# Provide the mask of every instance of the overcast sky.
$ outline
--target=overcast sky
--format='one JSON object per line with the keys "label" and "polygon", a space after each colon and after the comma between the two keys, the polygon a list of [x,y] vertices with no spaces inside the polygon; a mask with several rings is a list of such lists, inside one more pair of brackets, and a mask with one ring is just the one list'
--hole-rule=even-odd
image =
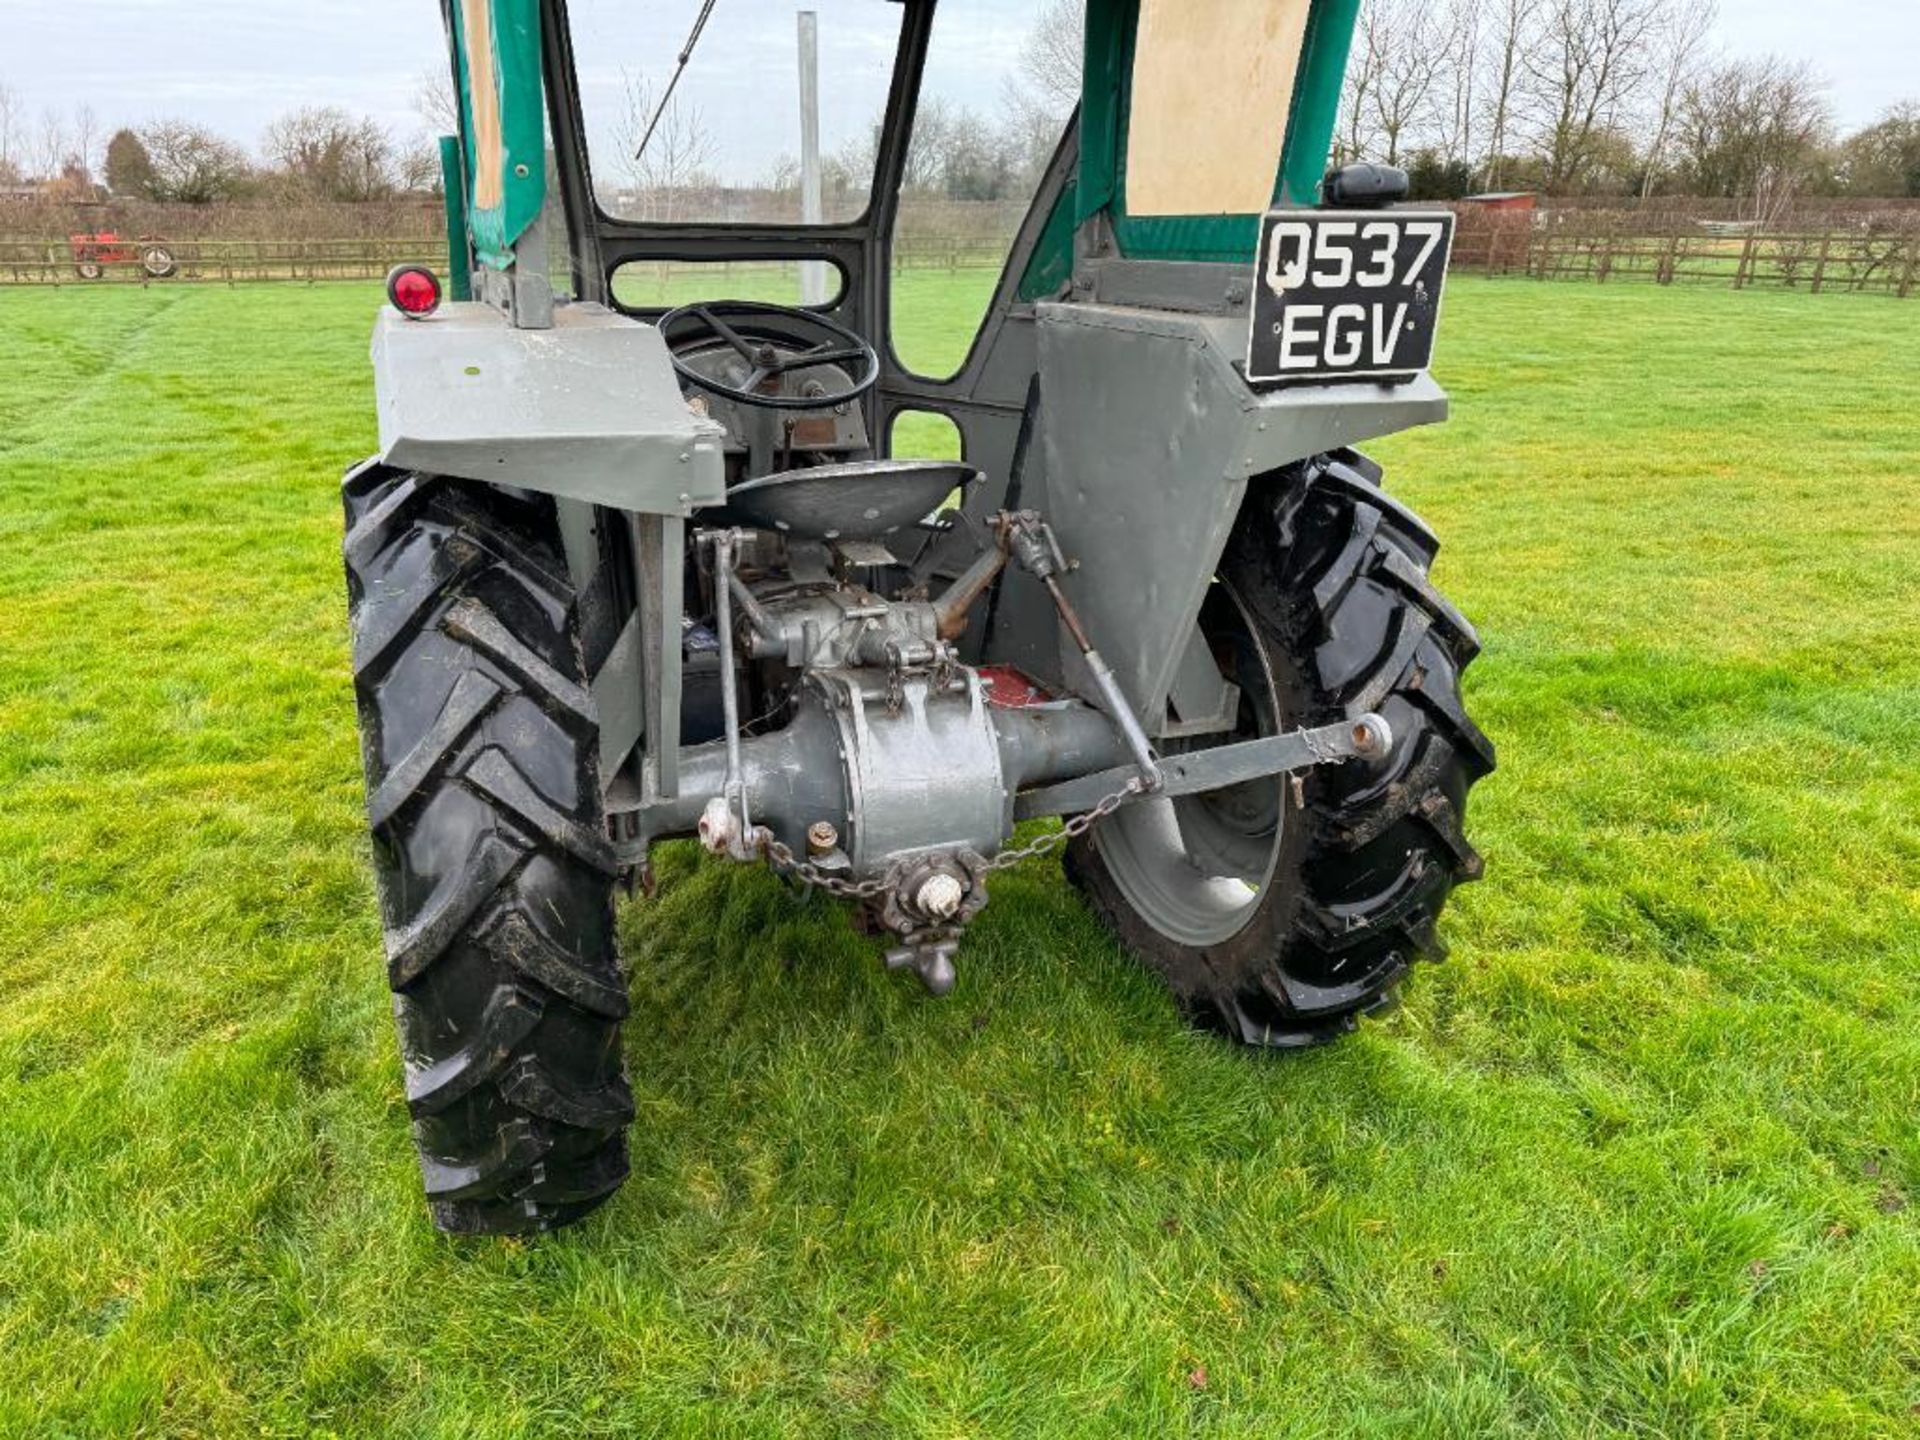
{"label": "overcast sky", "polygon": [[[438,7],[434,0],[0,0],[0,82],[22,95],[30,114],[86,100],[105,130],[165,115],[190,116],[252,145],[273,115],[300,104],[336,103],[377,116],[403,135],[423,128],[410,103],[420,76],[444,64]],[[1813,62],[1830,81],[1830,99],[1843,127],[1864,124],[1897,99],[1920,96],[1920,0],[1721,0],[1720,43],[1731,54],[1775,52]],[[722,0],[689,82],[729,172],[747,176],[762,170],[793,144],[792,16],[801,0]],[[699,0],[572,0],[594,128],[610,135],[621,107],[622,76],[664,76]],[[821,13],[825,148],[855,133],[884,97],[886,75],[881,53],[899,10],[878,0],[806,0]],[[1014,65],[1034,0],[948,0],[929,81],[934,91],[990,110]],[[750,75],[715,63],[726,52],[759,55],[766,67]]]}

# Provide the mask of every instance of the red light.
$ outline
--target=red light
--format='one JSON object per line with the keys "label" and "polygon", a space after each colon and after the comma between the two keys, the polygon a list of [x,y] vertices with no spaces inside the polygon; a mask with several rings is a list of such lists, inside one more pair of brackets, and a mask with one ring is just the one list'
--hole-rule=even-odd
{"label": "red light", "polygon": [[400,266],[391,272],[387,281],[387,296],[396,309],[410,318],[424,318],[436,311],[441,302],[442,294],[440,283],[431,270],[416,266]]}

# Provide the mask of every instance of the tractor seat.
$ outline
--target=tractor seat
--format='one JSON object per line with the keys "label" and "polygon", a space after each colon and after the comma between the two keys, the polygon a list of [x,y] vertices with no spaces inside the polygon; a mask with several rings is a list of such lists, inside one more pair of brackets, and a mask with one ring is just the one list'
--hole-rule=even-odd
{"label": "tractor seat", "polygon": [[984,477],[979,471],[959,462],[891,459],[841,463],[776,472],[744,483],[727,492],[726,510],[743,525],[777,531],[794,539],[816,541],[879,539],[916,523],[933,513],[952,493]]}

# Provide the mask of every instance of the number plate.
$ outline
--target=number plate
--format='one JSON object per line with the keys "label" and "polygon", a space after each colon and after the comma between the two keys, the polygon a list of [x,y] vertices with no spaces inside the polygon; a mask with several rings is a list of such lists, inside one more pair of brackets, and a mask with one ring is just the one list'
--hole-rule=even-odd
{"label": "number plate", "polygon": [[1263,220],[1246,375],[1253,382],[1354,379],[1415,374],[1430,365],[1455,219],[1446,211],[1271,211]]}

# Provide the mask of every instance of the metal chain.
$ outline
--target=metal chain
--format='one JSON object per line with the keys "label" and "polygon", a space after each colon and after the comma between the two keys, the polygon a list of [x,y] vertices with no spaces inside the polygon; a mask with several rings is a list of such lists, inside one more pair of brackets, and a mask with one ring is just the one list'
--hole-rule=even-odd
{"label": "metal chain", "polygon": [[1045,833],[1023,846],[1004,850],[986,864],[987,872],[1007,871],[1028,859],[1045,855],[1074,839],[1084,835],[1102,820],[1116,811],[1132,797],[1145,791],[1144,781],[1136,775],[1120,789],[1105,797],[1091,809],[1066,821],[1060,830]]}
{"label": "metal chain", "polygon": [[[1005,872],[1030,859],[1041,857],[1085,834],[1146,788],[1142,779],[1136,776],[1085,812],[1067,820],[1059,830],[1047,832],[1024,845],[1003,850],[984,865],[985,873]],[[844,880],[800,859],[782,842],[767,834],[763,840],[763,850],[770,866],[803,884],[840,897],[858,900],[875,899],[885,894],[895,882],[890,874],[859,882]]]}
{"label": "metal chain", "polygon": [[795,856],[790,847],[767,833],[762,840],[763,851],[772,868],[793,878],[802,885],[818,888],[828,893],[849,899],[873,899],[885,894],[891,882],[884,876],[861,882],[843,880]]}

